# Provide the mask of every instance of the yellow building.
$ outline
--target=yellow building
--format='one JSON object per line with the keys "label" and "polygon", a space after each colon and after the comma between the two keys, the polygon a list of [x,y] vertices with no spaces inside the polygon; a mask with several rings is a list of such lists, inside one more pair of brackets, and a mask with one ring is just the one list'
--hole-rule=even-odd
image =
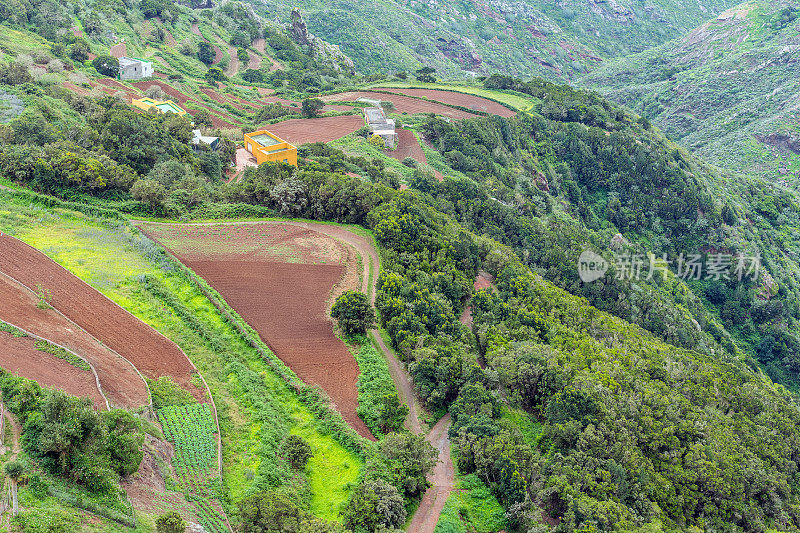
{"label": "yellow building", "polygon": [[293,145],[279,138],[273,134],[265,130],[261,130],[250,133],[244,135],[245,149],[255,157],[258,164],[266,162],[282,162],[297,166],[297,148]]}
{"label": "yellow building", "polygon": [[188,113],[181,108],[178,104],[171,100],[161,101],[145,97],[144,98],[131,100],[132,105],[143,110],[147,111],[152,108],[157,110],[162,113],[174,113],[180,116],[186,115]]}

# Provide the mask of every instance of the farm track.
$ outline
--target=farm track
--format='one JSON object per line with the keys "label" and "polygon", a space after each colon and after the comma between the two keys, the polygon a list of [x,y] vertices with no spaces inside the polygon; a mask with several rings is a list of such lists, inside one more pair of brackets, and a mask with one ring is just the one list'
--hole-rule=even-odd
{"label": "farm track", "polygon": [[56,309],[41,309],[37,307],[38,297],[27,287],[17,282],[5,274],[0,274],[0,301],[4,302],[0,310],[0,319],[31,334],[61,346],[77,354],[89,363],[97,374],[100,387],[113,406],[133,409],[149,405],[149,393],[145,383],[132,365],[118,354],[110,350],[74,322],[70,320]]}
{"label": "farm track", "polygon": [[201,401],[207,392],[198,388],[192,383],[192,375],[197,370],[177,345],[141,321],[42,253],[26,244],[7,235],[0,235],[0,271],[13,278],[30,290],[36,290],[38,285],[51,292],[50,304],[67,318],[127,360],[146,377],[153,379],[168,375]]}
{"label": "farm track", "polygon": [[[431,486],[426,492],[409,526],[416,533],[433,533],[445,502],[455,484],[454,470],[450,452],[450,443],[447,432],[451,423],[449,415],[445,415],[434,427],[426,438],[439,450],[439,461],[428,476]],[[294,226],[328,235],[355,248],[361,257],[363,266],[361,286],[368,292],[374,305],[377,279],[380,272],[380,261],[378,253],[370,239],[352,232],[344,227],[319,223],[295,221],[270,221],[269,224]],[[419,416],[422,410],[408,372],[384,342],[377,330],[371,330],[370,335],[381,350],[388,364],[402,402],[409,406],[409,414],[405,423],[407,428],[417,434],[422,434],[424,430]],[[257,221],[204,223],[186,224],[203,226],[222,225],[257,225],[266,223]],[[370,270],[372,274],[372,284],[370,285]]]}

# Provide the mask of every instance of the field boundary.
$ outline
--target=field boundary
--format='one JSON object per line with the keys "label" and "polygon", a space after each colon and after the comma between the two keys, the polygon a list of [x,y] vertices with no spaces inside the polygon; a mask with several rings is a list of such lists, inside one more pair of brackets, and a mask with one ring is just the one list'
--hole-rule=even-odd
{"label": "field boundary", "polygon": [[274,372],[296,393],[299,400],[324,423],[329,423],[332,427],[332,437],[344,447],[357,454],[363,456],[366,442],[344,419],[339,411],[333,408],[329,396],[319,387],[306,384],[284,363],[272,351],[253,329],[234,309],[230,307],[221,295],[203,279],[192,270],[181,262],[161,244],[151,239],[138,228],[132,219],[131,225],[140,235],[154,243],[171,263],[208,299],[243,338],[249,344],[254,348]]}
{"label": "field boundary", "polygon": [[[64,350],[69,353],[79,358],[89,366],[94,377],[98,390],[105,401],[107,410],[111,410],[110,404],[102,388],[97,372],[92,364],[81,356],[73,351],[58,343],[30,332],[24,328],[4,320],[0,318],[0,324],[4,324],[20,331],[29,337],[40,340]],[[1,272],[0,274],[7,275]]]}

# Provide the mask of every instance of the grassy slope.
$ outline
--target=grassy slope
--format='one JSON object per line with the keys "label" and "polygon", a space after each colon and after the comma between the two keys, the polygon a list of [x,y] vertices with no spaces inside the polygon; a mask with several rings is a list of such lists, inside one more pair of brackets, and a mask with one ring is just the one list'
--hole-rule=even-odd
{"label": "grassy slope", "polygon": [[[647,4],[636,2],[584,2],[572,0],[556,3],[539,0],[483,4],[464,0],[452,2],[412,2],[408,0],[373,0],[369,2],[304,0],[296,4],[302,9],[310,31],[332,43],[337,44],[353,59],[358,69],[368,72],[416,69],[426,63],[453,76],[462,77],[464,71],[501,72],[526,76],[533,74],[569,79],[597,65],[597,57],[606,58],[638,51],[658,45],[687,31],[708,17],[734,4],[732,0],[704,0],[700,2],[673,0],[656,0]],[[253,3],[255,10],[266,16],[288,22],[288,14],[278,0]],[[473,54],[482,60],[479,65],[474,62]],[[619,16],[617,10],[631,14]]]}
{"label": "grassy slope", "polygon": [[221,356],[156,299],[142,289],[141,276],[156,277],[209,328],[225,339],[227,352],[263,381],[273,400],[280,403],[287,418],[273,422],[288,424],[291,433],[301,435],[311,443],[315,456],[309,463],[307,472],[312,490],[311,509],[317,516],[334,521],[357,477],[361,461],[359,457],[341,447],[332,437],[321,432],[313,416],[280,379],[272,373],[254,350],[225,322],[211,303],[182,277],[162,271],[133,246],[127,229],[112,229],[68,213],[55,214],[5,201],[0,210],[0,228],[38,248],[141,319],[177,342],[202,372],[210,387],[220,410],[223,438],[224,480],[225,490],[231,501],[236,502],[248,492],[260,463],[261,423],[237,375],[226,371]]}
{"label": "grassy slope", "polygon": [[796,102],[800,94],[800,64],[796,60],[799,23],[795,21],[780,28],[774,26],[778,13],[787,3],[761,1],[740,6],[745,17],[711,21],[696,29],[686,37],[638,55],[611,61],[582,80],[580,84],[596,89],[653,121],[671,138],[679,139],[683,145],[714,164],[775,179],[782,179],[779,169],[797,172],[800,168],[800,154],[774,150],[754,137],[782,133],[800,137]]}

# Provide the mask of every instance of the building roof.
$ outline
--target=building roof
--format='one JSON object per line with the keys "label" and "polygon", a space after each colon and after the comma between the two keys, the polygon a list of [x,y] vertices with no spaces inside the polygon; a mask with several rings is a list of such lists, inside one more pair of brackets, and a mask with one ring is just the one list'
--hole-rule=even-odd
{"label": "building roof", "polygon": [[384,112],[382,108],[378,107],[370,107],[368,108],[364,108],[364,112],[366,117],[369,124],[383,124],[388,123]]}
{"label": "building roof", "polygon": [[130,57],[120,57],[118,61],[119,61],[120,67],[136,64],[134,63],[152,63],[142,59]]}
{"label": "building roof", "polygon": [[268,150],[269,153],[282,150],[295,148],[292,144],[278,137],[272,133],[266,130],[261,130],[246,134],[252,141],[264,148],[269,148],[276,145],[286,143],[290,148],[280,148],[276,150]]}
{"label": "building roof", "polygon": [[197,129],[193,131],[193,141],[192,139],[193,144],[205,143],[206,144],[211,145],[219,139],[218,137],[206,136],[202,136],[201,130]]}

